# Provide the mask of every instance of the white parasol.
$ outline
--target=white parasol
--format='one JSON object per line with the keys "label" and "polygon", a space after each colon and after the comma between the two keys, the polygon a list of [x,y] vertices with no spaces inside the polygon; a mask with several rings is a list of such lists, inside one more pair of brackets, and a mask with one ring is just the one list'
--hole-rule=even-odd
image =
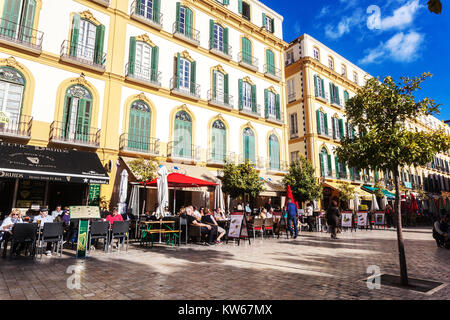
{"label": "white parasol", "polygon": [[218,209],[219,208],[223,210],[225,210],[224,195],[223,197],[222,187],[222,183],[220,179],[219,178],[218,184],[215,191],[215,205],[214,209]]}
{"label": "white parasol", "polygon": [[159,219],[165,216],[165,208],[168,207],[169,203],[169,196],[168,183],[167,178],[169,173],[168,172],[167,168],[165,166],[161,166],[157,173],[158,175],[157,183],[158,193],[158,203],[159,205],[157,210],[156,213],[157,218]]}
{"label": "white parasol", "polygon": [[123,214],[126,213],[126,204],[128,188],[128,172],[124,169],[121,174],[120,186],[119,191],[119,199],[118,208],[119,214]]}
{"label": "white parasol", "polygon": [[372,198],[371,211],[378,211],[380,210],[379,206],[377,202],[377,199],[375,194],[372,194]]}

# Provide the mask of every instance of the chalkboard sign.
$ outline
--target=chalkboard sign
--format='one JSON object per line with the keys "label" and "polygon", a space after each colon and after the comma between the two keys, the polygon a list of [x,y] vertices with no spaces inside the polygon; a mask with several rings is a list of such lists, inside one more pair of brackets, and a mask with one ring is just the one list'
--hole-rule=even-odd
{"label": "chalkboard sign", "polygon": [[69,206],[70,214],[70,218],[73,219],[100,219],[100,208],[97,206],[71,206],[70,208]]}

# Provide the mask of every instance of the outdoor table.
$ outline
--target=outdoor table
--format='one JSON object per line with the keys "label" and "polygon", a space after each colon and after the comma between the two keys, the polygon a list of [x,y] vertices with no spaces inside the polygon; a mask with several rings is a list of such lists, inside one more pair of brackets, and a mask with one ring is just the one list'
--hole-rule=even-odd
{"label": "outdoor table", "polygon": [[[177,234],[177,230],[175,230],[175,221],[141,221],[140,223],[146,226],[145,230],[141,230],[141,240],[140,238],[141,246],[145,241],[145,237],[152,233],[152,231],[157,231],[158,234],[159,232],[159,239],[160,237],[159,243],[162,243],[161,238],[163,232],[164,234],[164,230],[161,230],[163,226],[167,228],[168,230],[169,239],[166,242],[166,244],[174,246],[179,240],[179,234]],[[159,225],[161,229],[152,229],[154,225]],[[153,237],[152,239],[152,248],[153,246]]]}

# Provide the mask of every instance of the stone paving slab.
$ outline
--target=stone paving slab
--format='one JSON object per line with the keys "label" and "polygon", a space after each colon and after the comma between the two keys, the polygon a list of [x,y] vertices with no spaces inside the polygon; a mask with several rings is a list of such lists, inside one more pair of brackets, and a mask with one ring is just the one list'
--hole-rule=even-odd
{"label": "stone paving slab", "polygon": [[[16,299],[43,300],[65,299],[84,300],[140,300],[144,299],[161,300],[183,299],[202,300],[222,299],[229,300],[241,299],[246,300],[287,300],[310,299],[314,300],[361,299],[411,299],[418,300],[450,298],[450,250],[438,249],[428,228],[406,229],[404,233],[409,276],[420,279],[439,281],[448,284],[442,289],[429,295],[398,288],[385,286],[378,290],[369,290],[363,280],[372,275],[367,273],[367,268],[372,265],[379,266],[382,273],[398,275],[398,260],[396,234],[394,230],[382,230],[347,232],[340,234],[338,240],[331,240],[328,234],[303,232],[297,240],[259,238],[250,245],[242,243],[238,246],[232,244],[209,247],[198,245],[191,245],[173,248],[163,246],[150,249],[131,244],[128,252],[106,254],[101,250],[93,251],[91,257],[84,261],[75,261],[73,251],[65,250],[62,258],[56,256],[33,260],[21,257],[12,260],[0,258],[0,300]],[[69,289],[66,284],[71,274],[66,270],[73,265],[80,267],[80,289]]]}

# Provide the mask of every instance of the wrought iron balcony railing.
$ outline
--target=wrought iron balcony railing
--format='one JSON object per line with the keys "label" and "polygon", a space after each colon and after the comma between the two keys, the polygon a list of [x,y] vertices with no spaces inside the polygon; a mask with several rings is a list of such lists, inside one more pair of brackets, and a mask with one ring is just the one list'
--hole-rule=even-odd
{"label": "wrought iron balcony railing", "polygon": [[295,93],[292,93],[288,94],[288,101],[289,103],[295,101],[296,101],[296,95]]}
{"label": "wrought iron balcony railing", "polygon": [[243,52],[239,52],[238,56],[238,60],[239,64],[252,70],[257,71],[258,69],[258,59],[248,54]]}
{"label": "wrought iron balcony railing", "polygon": [[138,136],[130,135],[126,133],[120,136],[120,151],[139,153],[151,155],[156,156],[160,155],[160,140],[155,138]]}
{"label": "wrought iron balcony railing", "polygon": [[261,107],[258,103],[256,106],[256,108],[253,108],[253,106],[242,106],[242,109],[241,107],[240,112],[251,116],[254,117],[261,117]]}
{"label": "wrought iron balcony railing", "polygon": [[106,53],[98,51],[94,47],[90,46],[82,45],[78,43],[74,43],[66,39],[61,46],[61,59],[67,62],[76,64],[83,67],[87,67],[98,71],[105,72]]}
{"label": "wrought iron balcony railing", "polygon": [[149,6],[146,1],[139,1],[139,5],[137,7],[137,2],[138,1],[134,0],[131,6],[130,13],[131,18],[132,18],[150,26],[159,30],[162,30],[163,14],[153,10],[153,6]]}
{"label": "wrought iron balcony railing", "polygon": [[167,157],[172,159],[173,161],[190,162],[196,162],[201,160],[201,148],[198,146],[190,144],[186,144],[182,142],[170,141],[167,146]]}
{"label": "wrought iron balcony railing", "polygon": [[323,101],[324,102],[328,103],[329,99],[329,94],[325,92],[321,92],[323,93],[318,93],[314,96],[318,99]]}
{"label": "wrought iron balcony railing", "polygon": [[284,122],[284,114],[281,110],[279,115],[267,112],[265,115],[266,120],[272,122],[278,123],[279,124],[283,124]]}
{"label": "wrought iron balcony railing", "polygon": [[280,80],[281,78],[281,69],[277,68],[274,65],[266,64],[264,66],[264,71],[266,76],[273,78],[271,79]]}
{"label": "wrought iron balcony railing", "polygon": [[54,121],[50,127],[50,141],[57,143],[67,144],[80,146],[93,147],[99,147],[100,143],[100,129],[83,125],[73,124],[64,124],[58,121]]}
{"label": "wrought iron balcony railing", "polygon": [[110,3],[110,0],[90,0],[106,7],[109,7]]}
{"label": "wrought iron balcony railing", "polygon": [[0,124],[0,136],[4,137],[8,137],[28,139],[31,137],[31,132],[33,117],[24,115],[13,117],[5,117],[5,115],[0,112],[0,118],[2,118]]}
{"label": "wrought iron balcony railing", "polygon": [[161,75],[162,73],[155,69],[145,67],[140,64],[134,63],[126,63],[125,73],[127,78],[133,79],[138,81],[142,83],[148,84],[152,86],[161,87]]}
{"label": "wrought iron balcony railing", "polygon": [[220,42],[215,39],[213,40],[209,40],[209,50],[213,53],[223,57],[227,59],[232,59],[232,46],[228,45],[227,47],[223,42]]}
{"label": "wrought iron balcony railing", "polygon": [[182,23],[178,21],[173,24],[173,35],[177,37],[194,45],[198,46],[200,43],[200,31],[195,29],[191,27],[185,26],[187,25]]}
{"label": "wrought iron balcony railing", "polygon": [[27,27],[11,21],[4,19],[0,18],[0,42],[6,43],[10,45],[17,46],[38,53],[42,52],[42,45],[44,33],[41,31]]}
{"label": "wrought iron balcony railing", "polygon": [[223,165],[226,163],[234,163],[235,161],[235,153],[225,153],[218,151],[214,149],[208,149],[207,152],[207,163],[211,165]]}
{"label": "wrought iron balcony railing", "polygon": [[201,87],[200,85],[190,81],[184,81],[184,79],[179,79],[175,77],[170,80],[170,90],[175,93],[180,94],[187,97],[196,99],[196,100],[200,99],[200,91]]}
{"label": "wrought iron balcony railing", "polygon": [[284,173],[289,171],[289,163],[286,161],[275,161],[267,160],[266,165],[267,170],[273,172],[280,172]]}
{"label": "wrought iron balcony railing", "polygon": [[211,104],[229,109],[233,109],[234,101],[233,96],[228,94],[228,95],[222,92],[217,92],[213,90],[209,90],[208,93],[208,102]]}

